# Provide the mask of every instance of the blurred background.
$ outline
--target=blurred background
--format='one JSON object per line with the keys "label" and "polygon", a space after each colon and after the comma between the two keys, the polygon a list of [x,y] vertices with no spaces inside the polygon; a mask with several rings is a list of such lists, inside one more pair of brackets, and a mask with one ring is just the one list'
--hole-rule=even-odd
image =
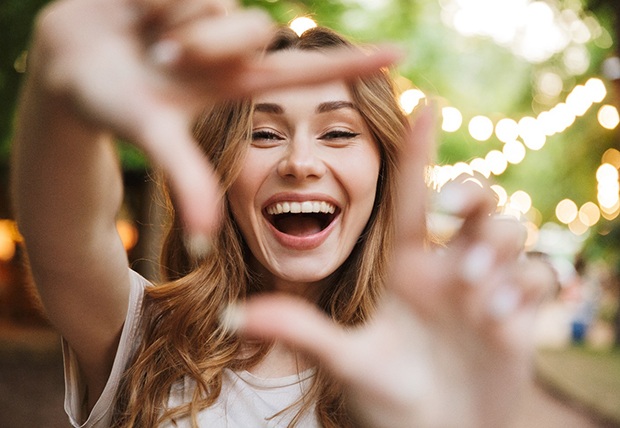
{"label": "blurred background", "polygon": [[[402,47],[408,55],[395,73],[402,107],[409,113],[432,98],[442,110],[437,156],[428,173],[429,185],[438,189],[461,174],[490,179],[497,197],[499,213],[519,217],[528,228],[527,251],[550,262],[558,274],[558,288],[543,306],[533,337],[537,345],[536,367],[537,381],[523,408],[517,425],[525,427],[620,427],[620,218],[619,180],[620,156],[620,47],[620,1],[616,0],[261,0],[241,2],[268,10],[276,20],[300,32],[317,24],[331,27],[362,43],[390,42]],[[19,86],[26,69],[28,40],[36,12],[48,2],[43,0],[2,0],[0,7],[0,427],[67,427],[62,410],[62,367],[58,336],[48,325],[24,268],[20,234],[12,216],[8,185],[11,132]],[[134,268],[150,278],[157,278],[156,245],[159,239],[160,209],[151,202],[153,191],[149,166],[141,154],[118,142],[125,178],[127,196],[117,224]]]}

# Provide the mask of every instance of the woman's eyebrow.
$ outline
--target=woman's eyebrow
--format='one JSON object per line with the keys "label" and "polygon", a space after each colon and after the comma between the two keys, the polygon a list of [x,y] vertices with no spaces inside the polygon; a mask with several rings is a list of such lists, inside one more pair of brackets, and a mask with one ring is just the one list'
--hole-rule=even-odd
{"label": "woman's eyebrow", "polygon": [[316,109],[316,113],[323,113],[346,108],[357,110],[354,104],[348,101],[333,101],[329,102],[325,102],[318,105]]}
{"label": "woman's eyebrow", "polygon": [[277,114],[283,114],[284,110],[280,105],[272,103],[257,103],[259,104],[255,104],[254,109],[255,112],[259,112]]}

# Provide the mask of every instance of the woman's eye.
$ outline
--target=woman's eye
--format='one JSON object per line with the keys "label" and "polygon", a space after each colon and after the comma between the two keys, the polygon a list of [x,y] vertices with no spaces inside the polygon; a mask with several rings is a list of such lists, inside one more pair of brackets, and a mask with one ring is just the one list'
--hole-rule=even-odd
{"label": "woman's eye", "polygon": [[271,131],[265,130],[260,130],[256,131],[252,131],[252,139],[253,141],[262,140],[283,140],[281,139],[283,138],[276,133]]}
{"label": "woman's eye", "polygon": [[326,140],[343,139],[351,139],[356,137],[361,134],[353,132],[344,130],[334,130],[326,133],[321,136],[320,139]]}

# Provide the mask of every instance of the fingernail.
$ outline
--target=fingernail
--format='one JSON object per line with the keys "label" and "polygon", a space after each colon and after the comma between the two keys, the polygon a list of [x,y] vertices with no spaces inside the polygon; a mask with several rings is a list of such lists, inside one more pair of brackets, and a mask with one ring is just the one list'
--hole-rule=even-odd
{"label": "fingernail", "polygon": [[521,294],[514,286],[504,285],[495,290],[491,298],[489,309],[490,315],[497,320],[502,320],[509,316],[517,307],[521,299]]}
{"label": "fingernail", "polygon": [[465,208],[467,204],[466,192],[454,185],[446,185],[437,195],[434,199],[434,209],[437,211],[454,215],[461,213]]}
{"label": "fingernail", "polygon": [[157,42],[150,47],[149,51],[149,55],[154,64],[165,67],[172,65],[178,61],[181,55],[181,46],[175,41],[169,39],[165,39]]}
{"label": "fingernail", "polygon": [[200,260],[205,258],[212,252],[213,246],[211,240],[208,235],[200,234],[193,234],[186,236],[184,242],[185,246],[189,254],[195,259]]}
{"label": "fingernail", "polygon": [[463,260],[461,268],[461,274],[464,281],[470,285],[474,286],[478,284],[487,277],[490,273],[496,258],[495,251],[490,246],[483,244],[476,244],[467,251]]}
{"label": "fingernail", "polygon": [[220,312],[219,319],[220,323],[225,331],[232,333],[239,331],[245,323],[245,313],[243,309],[240,305],[232,303],[227,306]]}
{"label": "fingernail", "polygon": [[454,215],[447,214],[436,211],[432,211],[427,214],[427,228],[430,233],[442,241],[448,241],[456,234],[463,224],[463,219]]}

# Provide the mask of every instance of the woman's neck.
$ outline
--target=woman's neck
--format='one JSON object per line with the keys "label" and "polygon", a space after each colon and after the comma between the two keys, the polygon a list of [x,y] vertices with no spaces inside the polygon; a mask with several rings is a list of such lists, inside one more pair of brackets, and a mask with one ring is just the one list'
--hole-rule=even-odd
{"label": "woman's neck", "polygon": [[247,370],[252,374],[261,378],[278,378],[300,373],[314,366],[308,359],[298,352],[277,341],[259,362]]}

